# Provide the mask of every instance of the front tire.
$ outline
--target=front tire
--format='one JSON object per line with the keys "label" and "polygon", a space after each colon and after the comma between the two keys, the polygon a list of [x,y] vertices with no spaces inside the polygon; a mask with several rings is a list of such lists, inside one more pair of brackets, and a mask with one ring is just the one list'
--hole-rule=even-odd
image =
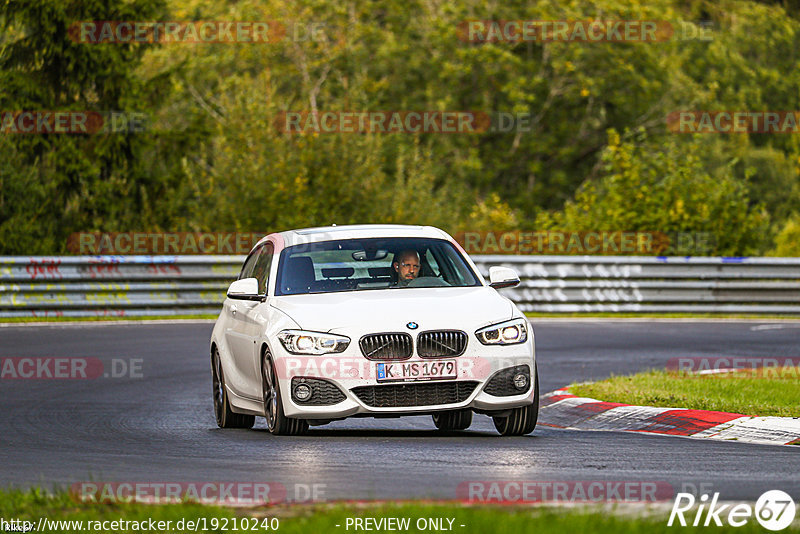
{"label": "front tire", "polygon": [[538,420],[539,398],[539,386],[538,369],[535,368],[535,378],[534,401],[531,405],[513,409],[508,417],[493,417],[494,426],[502,436],[518,436],[530,434],[534,430]]}
{"label": "front tire", "polygon": [[225,386],[223,373],[218,349],[215,347],[212,356],[212,390],[213,400],[216,422],[220,428],[252,428],[255,421],[255,416],[251,415],[234,413],[231,409],[226,387]]}
{"label": "front tire", "polygon": [[297,435],[304,434],[308,429],[308,422],[302,419],[289,418],[284,415],[281,395],[274,363],[271,358],[270,350],[264,349],[261,368],[262,374],[262,397],[264,405],[264,412],[268,430],[274,435]]}
{"label": "front tire", "polygon": [[468,409],[462,410],[455,410],[439,412],[432,415],[433,421],[437,429],[445,431],[465,430],[471,425],[473,416],[472,410]]}

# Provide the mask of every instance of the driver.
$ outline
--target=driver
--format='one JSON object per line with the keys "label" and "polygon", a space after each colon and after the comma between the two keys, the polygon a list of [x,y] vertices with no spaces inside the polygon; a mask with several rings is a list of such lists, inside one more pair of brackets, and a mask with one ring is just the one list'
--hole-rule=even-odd
{"label": "driver", "polygon": [[398,287],[405,287],[413,280],[419,276],[420,268],[420,261],[419,254],[414,249],[408,249],[402,251],[395,256],[392,266],[397,275],[398,279],[394,286]]}

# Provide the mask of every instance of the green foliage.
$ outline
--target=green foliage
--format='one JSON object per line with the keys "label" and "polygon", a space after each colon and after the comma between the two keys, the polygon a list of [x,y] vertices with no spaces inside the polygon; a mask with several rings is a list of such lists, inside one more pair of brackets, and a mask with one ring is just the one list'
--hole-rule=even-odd
{"label": "green foliage", "polygon": [[[148,216],[153,213],[152,199],[164,185],[163,177],[146,172],[145,145],[153,143],[153,138],[129,133],[100,135],[51,133],[42,135],[3,134],[0,179],[0,253],[34,254],[63,252],[70,231],[98,229],[118,230],[124,227],[152,224]],[[163,6],[162,0],[150,0],[121,4],[110,0],[72,1],[32,0],[20,1],[6,0],[0,16],[7,32],[14,37],[0,45],[0,85],[5,89],[0,96],[0,110],[122,112],[141,111],[144,81],[135,75],[133,69],[147,50],[142,46],[111,46],[82,44],[71,39],[68,30],[73,22],[85,20],[115,20],[146,19],[158,16]]]}
{"label": "green foliage", "polygon": [[[205,156],[213,165],[187,161],[185,169],[198,201],[192,218],[204,229],[280,230],[317,224],[383,222],[452,226],[457,221],[465,201],[463,191],[455,184],[436,185],[431,150],[414,137],[399,138],[393,135],[283,134],[274,127],[279,118],[279,94],[271,93],[265,99],[261,88],[268,86],[269,79],[243,82],[217,98],[216,104],[223,113],[212,134],[213,144],[207,147]],[[247,157],[242,157],[242,147],[247,149]]]}
{"label": "green foliage", "polygon": [[769,256],[784,257],[800,257],[800,216],[794,215],[785,221],[784,225],[775,238],[776,247],[768,253]]}
{"label": "green foliage", "polygon": [[[177,525],[195,524],[207,532],[227,532],[243,526],[253,526],[256,519],[261,532],[268,530],[265,525],[278,523],[280,533],[303,534],[309,532],[333,532],[354,519],[375,518],[397,518],[408,521],[408,533],[428,532],[435,527],[428,520],[439,520],[445,528],[452,522],[454,529],[485,534],[513,532],[523,534],[552,531],[579,532],[587,534],[669,534],[677,528],[667,525],[668,509],[657,503],[647,506],[648,501],[628,503],[618,502],[610,495],[608,502],[598,502],[593,505],[584,492],[586,484],[576,484],[578,491],[570,491],[565,497],[577,501],[568,506],[545,491],[512,494],[510,499],[497,496],[487,483],[482,493],[466,496],[475,500],[461,504],[450,501],[438,502],[432,499],[420,501],[373,502],[275,505],[261,508],[244,508],[209,506],[186,502],[157,505],[139,503],[95,502],[77,502],[63,490],[51,496],[37,489],[23,491],[11,489],[0,492],[0,510],[5,516],[37,524],[42,517],[56,525],[49,531],[55,534],[69,534],[88,530],[89,522],[122,520],[142,522],[142,531],[148,526],[147,520],[171,522],[169,530],[177,530]],[[765,529],[751,517],[743,526],[716,529],[746,534],[762,533]],[[690,527],[681,530],[693,533],[707,531],[709,527]],[[794,525],[781,532],[796,534],[799,529]],[[129,524],[127,529],[119,528],[115,532],[131,532],[135,529]],[[690,522],[692,516],[687,512],[686,517]]]}
{"label": "green foliage", "polygon": [[[308,0],[176,0],[167,6],[163,0],[3,0],[0,4],[0,109],[135,111],[149,114],[149,130],[140,134],[0,136],[0,254],[63,253],[67,234],[78,231],[260,231],[334,223],[385,222],[433,224],[455,231],[562,228],[567,229],[711,233],[713,254],[754,255],[773,248],[773,238],[800,209],[800,135],[688,135],[666,132],[664,116],[678,110],[800,110],[800,25],[793,1],[726,0],[716,3],[694,0],[513,1],[490,5],[474,0],[459,3],[386,0],[364,4]],[[285,134],[274,124],[282,111],[454,110],[529,114],[531,128],[474,134]],[[285,39],[269,44],[89,44],[73,42],[66,33],[71,23],[82,20],[161,20],[280,21],[289,30]],[[459,23],[471,19],[516,20],[593,20],[670,20],[677,33],[665,42],[466,42],[459,38]],[[323,26],[322,39],[296,40],[314,24]],[[682,38],[708,28],[710,40]]]}
{"label": "green foliage", "polygon": [[[683,233],[708,233],[717,255],[758,254],[758,237],[768,221],[767,216],[759,206],[750,207],[746,184],[724,173],[710,172],[703,163],[704,145],[699,137],[680,144],[674,137],[654,143],[643,135],[623,142],[615,130],[610,130],[608,144],[601,158],[602,168],[599,178],[585,181],[573,199],[567,202],[563,211],[553,213],[547,225],[568,230],[635,231],[660,232],[670,237]],[[691,243],[688,250],[681,250],[674,238],[663,254],[691,255],[695,244]]]}
{"label": "green foliage", "polygon": [[479,200],[475,205],[469,215],[468,223],[465,230],[476,229],[490,229],[496,232],[502,232],[513,231],[519,229],[519,216],[517,212],[500,199],[500,196],[496,193],[491,193],[487,198]]}

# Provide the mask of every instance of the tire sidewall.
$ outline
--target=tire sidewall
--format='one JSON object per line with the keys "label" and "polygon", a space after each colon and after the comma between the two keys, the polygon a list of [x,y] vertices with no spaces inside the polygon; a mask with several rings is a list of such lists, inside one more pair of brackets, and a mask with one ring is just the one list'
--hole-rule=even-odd
{"label": "tire sidewall", "polygon": [[538,421],[539,401],[539,384],[538,367],[534,366],[535,385],[534,390],[534,399],[531,404],[521,407],[513,409],[510,415],[506,417],[492,417],[495,428],[502,436],[519,436],[528,434],[533,432]]}
{"label": "tire sidewall", "polygon": [[281,427],[286,425],[284,422],[285,418],[282,403],[282,399],[279,380],[277,376],[275,364],[268,349],[265,349],[262,359],[262,380],[267,381],[267,376],[264,369],[267,365],[270,367],[272,379],[274,382],[275,400],[276,406],[272,426],[270,427],[267,412],[268,408],[266,398],[264,394],[266,384],[262,384],[262,400],[264,403],[264,411],[268,429],[271,433],[276,434],[280,433]]}

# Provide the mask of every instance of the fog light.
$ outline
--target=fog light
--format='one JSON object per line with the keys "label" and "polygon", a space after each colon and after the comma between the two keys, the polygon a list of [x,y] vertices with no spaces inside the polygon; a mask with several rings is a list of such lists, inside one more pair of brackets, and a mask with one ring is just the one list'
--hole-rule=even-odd
{"label": "fog light", "polygon": [[301,384],[296,385],[293,392],[295,398],[300,401],[305,401],[311,398],[312,394],[312,390],[310,386],[304,383],[299,383]]}
{"label": "fog light", "polygon": [[528,376],[523,373],[518,373],[514,375],[513,380],[514,387],[519,390],[523,390],[527,389],[528,385]]}

